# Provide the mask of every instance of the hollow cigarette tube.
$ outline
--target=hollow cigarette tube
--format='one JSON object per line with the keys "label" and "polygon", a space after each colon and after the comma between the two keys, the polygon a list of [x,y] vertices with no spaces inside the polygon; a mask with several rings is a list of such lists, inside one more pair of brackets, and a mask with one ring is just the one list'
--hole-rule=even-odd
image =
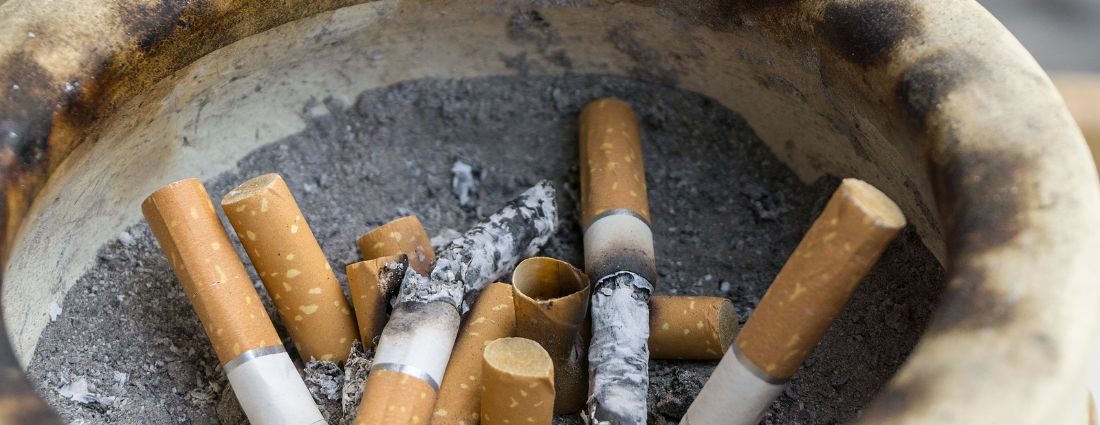
{"label": "hollow cigarette tube", "polygon": [[375,338],[380,335],[386,322],[388,300],[397,290],[408,266],[407,256],[402,254],[392,256],[382,257],[350,264],[346,268],[348,282],[356,317],[356,321],[359,327],[359,337],[365,347],[372,347]]}
{"label": "hollow cigarette tube", "polygon": [[[431,402],[426,404],[429,414],[433,405],[459,329],[460,313],[468,310],[467,305],[473,304],[484,287],[512,269],[522,256],[532,255],[546,242],[556,229],[557,214],[553,187],[543,180],[506,204],[503,208],[450,243],[440,252],[429,276],[420,275],[410,268],[406,271],[396,307],[379,340],[372,371],[385,370],[402,373],[424,382],[432,389]],[[383,381],[368,380],[356,424],[412,424],[413,417],[385,418],[369,411],[370,407],[385,403],[387,412],[390,405],[407,402],[384,388],[375,388]],[[389,398],[389,400],[367,400],[368,396]]]}
{"label": "hollow cigarette tube", "polygon": [[553,408],[555,396],[554,377],[555,373],[553,363],[543,346],[529,339],[512,337],[499,339],[487,345],[484,350],[484,383],[481,404],[481,422],[486,425],[524,424],[549,425],[554,417]]}
{"label": "hollow cigarette tube", "polygon": [[732,343],[737,332],[739,319],[731,300],[721,297],[663,296],[653,296],[650,301],[650,333],[648,341],[651,359],[692,360],[718,360]]}
{"label": "hollow cigarette tube", "polygon": [[312,358],[337,362],[346,360],[352,343],[357,337],[355,320],[338,281],[304,217],[283,179],[277,174],[267,174],[245,181],[222,198],[221,205],[272,299],[304,362]]}
{"label": "hollow cigarette tube", "polygon": [[431,246],[429,237],[416,216],[406,216],[394,220],[380,226],[361,236],[358,240],[358,245],[364,259],[369,259],[400,254],[408,255],[410,267],[419,274],[424,275],[431,271],[431,266],[435,259],[435,254]]}
{"label": "hollow cigarette tube", "polygon": [[512,286],[502,283],[492,283],[484,289],[462,325],[446,369],[430,422],[433,425],[473,425],[478,423],[481,403],[482,369],[482,356],[485,346],[498,339],[514,336],[516,315],[513,303]]}
{"label": "hollow cigarette tube", "polygon": [[584,230],[585,272],[593,280],[591,306],[592,339],[588,355],[591,386],[587,412],[592,423],[644,424],[646,420],[646,402],[648,382],[648,303],[656,277],[653,244],[645,181],[640,135],[636,116],[628,104],[617,99],[599,99],[586,106],[580,116],[581,223]]}
{"label": "hollow cigarette tube", "polygon": [[902,212],[886,195],[867,183],[854,179],[845,179],[783,267],[728,351],[680,423],[695,425],[717,424],[746,425],[758,423],[761,416],[821,338],[833,320],[840,312],[857,285],[906,222]]}
{"label": "hollow cigarette tube", "polygon": [[553,362],[555,373],[555,386],[559,394],[554,403],[554,415],[560,415],[578,412],[584,408],[588,390],[587,357],[587,343],[580,333],[587,321],[590,287],[587,275],[565,262],[547,257],[534,257],[523,260],[513,272],[513,298],[515,306],[516,336],[536,341],[545,348]]}
{"label": "hollow cigarette tube", "polygon": [[276,424],[325,424],[324,420],[279,338],[240,259],[237,255],[205,189],[198,179],[187,179],[170,184],[154,192],[142,204],[143,213],[198,316],[243,410],[251,423],[259,425]]}

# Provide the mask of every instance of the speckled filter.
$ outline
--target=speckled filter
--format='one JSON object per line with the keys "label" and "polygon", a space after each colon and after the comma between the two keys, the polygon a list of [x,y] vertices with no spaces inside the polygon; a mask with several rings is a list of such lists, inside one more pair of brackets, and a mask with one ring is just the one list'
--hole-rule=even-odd
{"label": "speckled filter", "polygon": [[372,347],[375,339],[380,335],[384,327],[388,316],[387,309],[389,304],[388,300],[397,292],[408,265],[408,257],[402,254],[393,256],[382,257],[349,264],[346,268],[348,283],[359,331],[359,336],[365,347]]}
{"label": "speckled filter", "polygon": [[245,181],[222,198],[222,207],[264,284],[304,362],[312,358],[339,362],[346,359],[352,343],[358,336],[351,308],[325,256],[285,182],[278,174],[267,174]]}
{"label": "speckled filter", "polygon": [[403,424],[414,425],[427,423],[436,395],[436,390],[426,382],[401,372],[376,368],[371,370],[354,425],[390,425]]}
{"label": "speckled filter", "polygon": [[419,274],[424,275],[430,272],[435,258],[435,254],[430,243],[430,239],[417,217],[412,215],[399,218],[384,224],[362,235],[358,240],[358,245],[364,259],[372,259],[380,257],[401,254],[408,255],[410,267]]}
{"label": "speckled filter", "polygon": [[513,273],[513,298],[515,306],[516,336],[536,341],[547,351],[554,364],[556,396],[554,410],[555,415],[575,413],[583,409],[588,395],[587,352],[587,342],[582,336],[582,331],[587,323],[590,288],[587,275],[564,261],[543,257],[532,257],[522,261]]}
{"label": "speckled filter", "polygon": [[651,359],[687,360],[719,360],[732,343],[737,332],[739,318],[731,301],[723,297],[667,296],[653,296],[650,301],[650,323],[649,346]]}
{"label": "speckled filter", "polygon": [[430,422],[433,425],[476,425],[479,421],[482,380],[482,356],[484,347],[496,339],[515,336],[515,311],[512,297],[512,286],[504,283],[492,283],[485,288],[464,321],[450,357]]}
{"label": "speckled filter", "polygon": [[520,424],[549,425],[553,418],[553,408],[555,395],[553,362],[541,345],[534,341],[524,338],[511,337],[496,340],[485,347],[483,358],[484,387],[482,392],[481,409],[481,423],[488,425],[507,425]]}
{"label": "speckled filter", "polygon": [[783,267],[726,354],[680,423],[701,425],[724,421],[733,425],[754,425],[818,342],[844,306],[859,282],[906,223],[903,213],[885,194],[865,182],[850,178],[842,181],[823,211]]}
{"label": "speckled filter", "polygon": [[243,409],[251,423],[259,425],[294,423],[299,424],[323,424],[324,420],[284,348],[249,277],[219,219],[207,192],[198,179],[186,179],[168,185],[154,192],[142,204],[143,214],[192,304]]}

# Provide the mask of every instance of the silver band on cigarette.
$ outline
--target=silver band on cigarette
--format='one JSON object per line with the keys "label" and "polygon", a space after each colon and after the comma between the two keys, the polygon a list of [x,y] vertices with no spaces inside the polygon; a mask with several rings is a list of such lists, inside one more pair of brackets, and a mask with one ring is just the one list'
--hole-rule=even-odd
{"label": "silver band on cigarette", "polygon": [[634,217],[645,223],[647,227],[652,226],[648,219],[637,212],[633,210],[624,208],[618,208],[605,211],[598,214],[592,218],[591,222],[582,229],[582,233],[586,232],[591,225],[603,218],[614,215],[626,215]]}
{"label": "silver band on cigarette", "polygon": [[757,425],[768,408],[785,387],[786,381],[779,381],[770,377],[745,357],[735,342],[728,350],[682,419],[680,425]]}
{"label": "silver band on cigarette", "polygon": [[228,375],[230,373],[244,363],[259,357],[286,352],[285,347],[281,345],[273,345],[259,348],[247,351],[232,359],[232,360],[225,364],[223,368]]}
{"label": "silver band on cigarette", "polygon": [[438,382],[428,373],[414,366],[405,364],[391,363],[377,363],[371,366],[371,370],[385,370],[397,372],[408,375],[414,378],[427,382],[434,390],[438,392],[440,387]]}

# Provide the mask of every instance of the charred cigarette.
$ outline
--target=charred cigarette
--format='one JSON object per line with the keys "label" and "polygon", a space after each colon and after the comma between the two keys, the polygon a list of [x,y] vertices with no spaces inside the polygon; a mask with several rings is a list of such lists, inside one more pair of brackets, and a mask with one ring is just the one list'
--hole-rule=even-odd
{"label": "charred cigarette", "polygon": [[533,257],[520,262],[513,274],[513,298],[515,306],[516,335],[539,343],[548,353],[554,364],[555,376],[554,383],[559,395],[554,402],[554,415],[560,415],[578,412],[584,408],[588,392],[587,355],[587,344],[580,332],[586,323],[590,293],[588,278],[584,273],[563,261],[544,257]]}
{"label": "charred cigarette", "polygon": [[406,254],[409,258],[409,266],[419,274],[425,275],[431,270],[431,266],[435,259],[435,255],[426,232],[416,216],[405,216],[386,223],[361,236],[357,242],[364,259],[369,259],[400,254]]}
{"label": "charred cigarette", "polygon": [[737,332],[739,318],[731,301],[721,297],[661,296],[652,296],[650,303],[650,333],[648,341],[651,359],[694,360],[718,360],[732,343]]}
{"label": "charred cigarette", "polygon": [[582,225],[584,229],[585,271],[593,281],[591,306],[592,338],[588,357],[591,386],[587,412],[591,423],[645,424],[647,411],[649,314],[648,303],[656,277],[653,244],[638,123],[633,110],[623,101],[608,98],[594,101],[585,107],[580,116],[580,152]]}
{"label": "charred cigarette", "polygon": [[399,287],[408,265],[407,255],[402,254],[393,256],[382,257],[350,264],[346,268],[347,277],[359,331],[360,340],[364,342],[364,346],[369,348],[373,346],[374,339],[380,335],[386,322],[388,301],[391,295],[396,293]]}
{"label": "charred cigarette", "polygon": [[[430,413],[459,329],[460,313],[466,311],[483,288],[512,269],[521,257],[532,255],[549,239],[556,227],[557,216],[553,187],[547,182],[543,181],[523,193],[487,219],[447,245],[439,254],[430,276],[422,276],[411,269],[406,272],[398,298],[398,304],[385,327],[379,341],[372,371],[390,371],[404,374],[423,382],[433,390],[426,410]],[[413,423],[411,418],[380,422],[377,415],[369,413],[367,409],[379,401],[364,399],[357,424],[394,424]],[[365,398],[371,394],[391,394],[384,388],[371,388],[382,384],[372,378],[368,380]],[[393,399],[395,403],[405,401]]]}
{"label": "charred cigarette", "polygon": [[303,360],[315,359],[338,362],[346,360],[352,343],[357,337],[355,320],[338,281],[296,202],[282,178],[277,174],[266,174],[244,182],[222,198],[221,205],[278,310]]}
{"label": "charred cigarette", "polygon": [[481,404],[481,422],[486,425],[524,424],[549,425],[553,418],[553,410],[555,395],[553,362],[543,347],[538,343],[529,339],[512,337],[499,339],[487,345],[484,350],[484,385]]}
{"label": "charred cigarette", "polygon": [[143,213],[196,312],[240,403],[250,422],[257,425],[276,424],[325,424],[324,420],[279,338],[240,259],[237,255],[205,189],[198,179],[187,179],[170,184],[154,192],[142,204]]}
{"label": "charred cigarette", "polygon": [[463,323],[450,357],[430,422],[433,425],[472,425],[478,423],[481,403],[482,371],[482,356],[485,346],[497,339],[514,336],[516,315],[513,303],[512,286],[501,283],[492,283],[484,289]]}
{"label": "charred cigarette", "polygon": [[727,424],[736,425],[757,424],[765,409],[769,406],[823,335],[833,320],[840,312],[857,285],[906,222],[902,212],[886,195],[867,183],[854,179],[845,179],[783,267],[736,339],[681,421],[683,425]]}

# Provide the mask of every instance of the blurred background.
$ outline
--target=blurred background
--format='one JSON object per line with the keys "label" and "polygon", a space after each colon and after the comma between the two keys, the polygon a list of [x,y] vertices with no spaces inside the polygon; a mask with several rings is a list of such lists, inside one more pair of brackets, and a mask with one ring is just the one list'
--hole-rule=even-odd
{"label": "blurred background", "polygon": [[[1100,159],[1100,71],[1100,0],[978,0],[1009,29],[1051,75],[1083,131],[1092,149],[1094,159]],[[1089,383],[1094,395],[1100,395],[1100,341],[1098,341],[1093,357],[1092,367],[1089,371]]]}

